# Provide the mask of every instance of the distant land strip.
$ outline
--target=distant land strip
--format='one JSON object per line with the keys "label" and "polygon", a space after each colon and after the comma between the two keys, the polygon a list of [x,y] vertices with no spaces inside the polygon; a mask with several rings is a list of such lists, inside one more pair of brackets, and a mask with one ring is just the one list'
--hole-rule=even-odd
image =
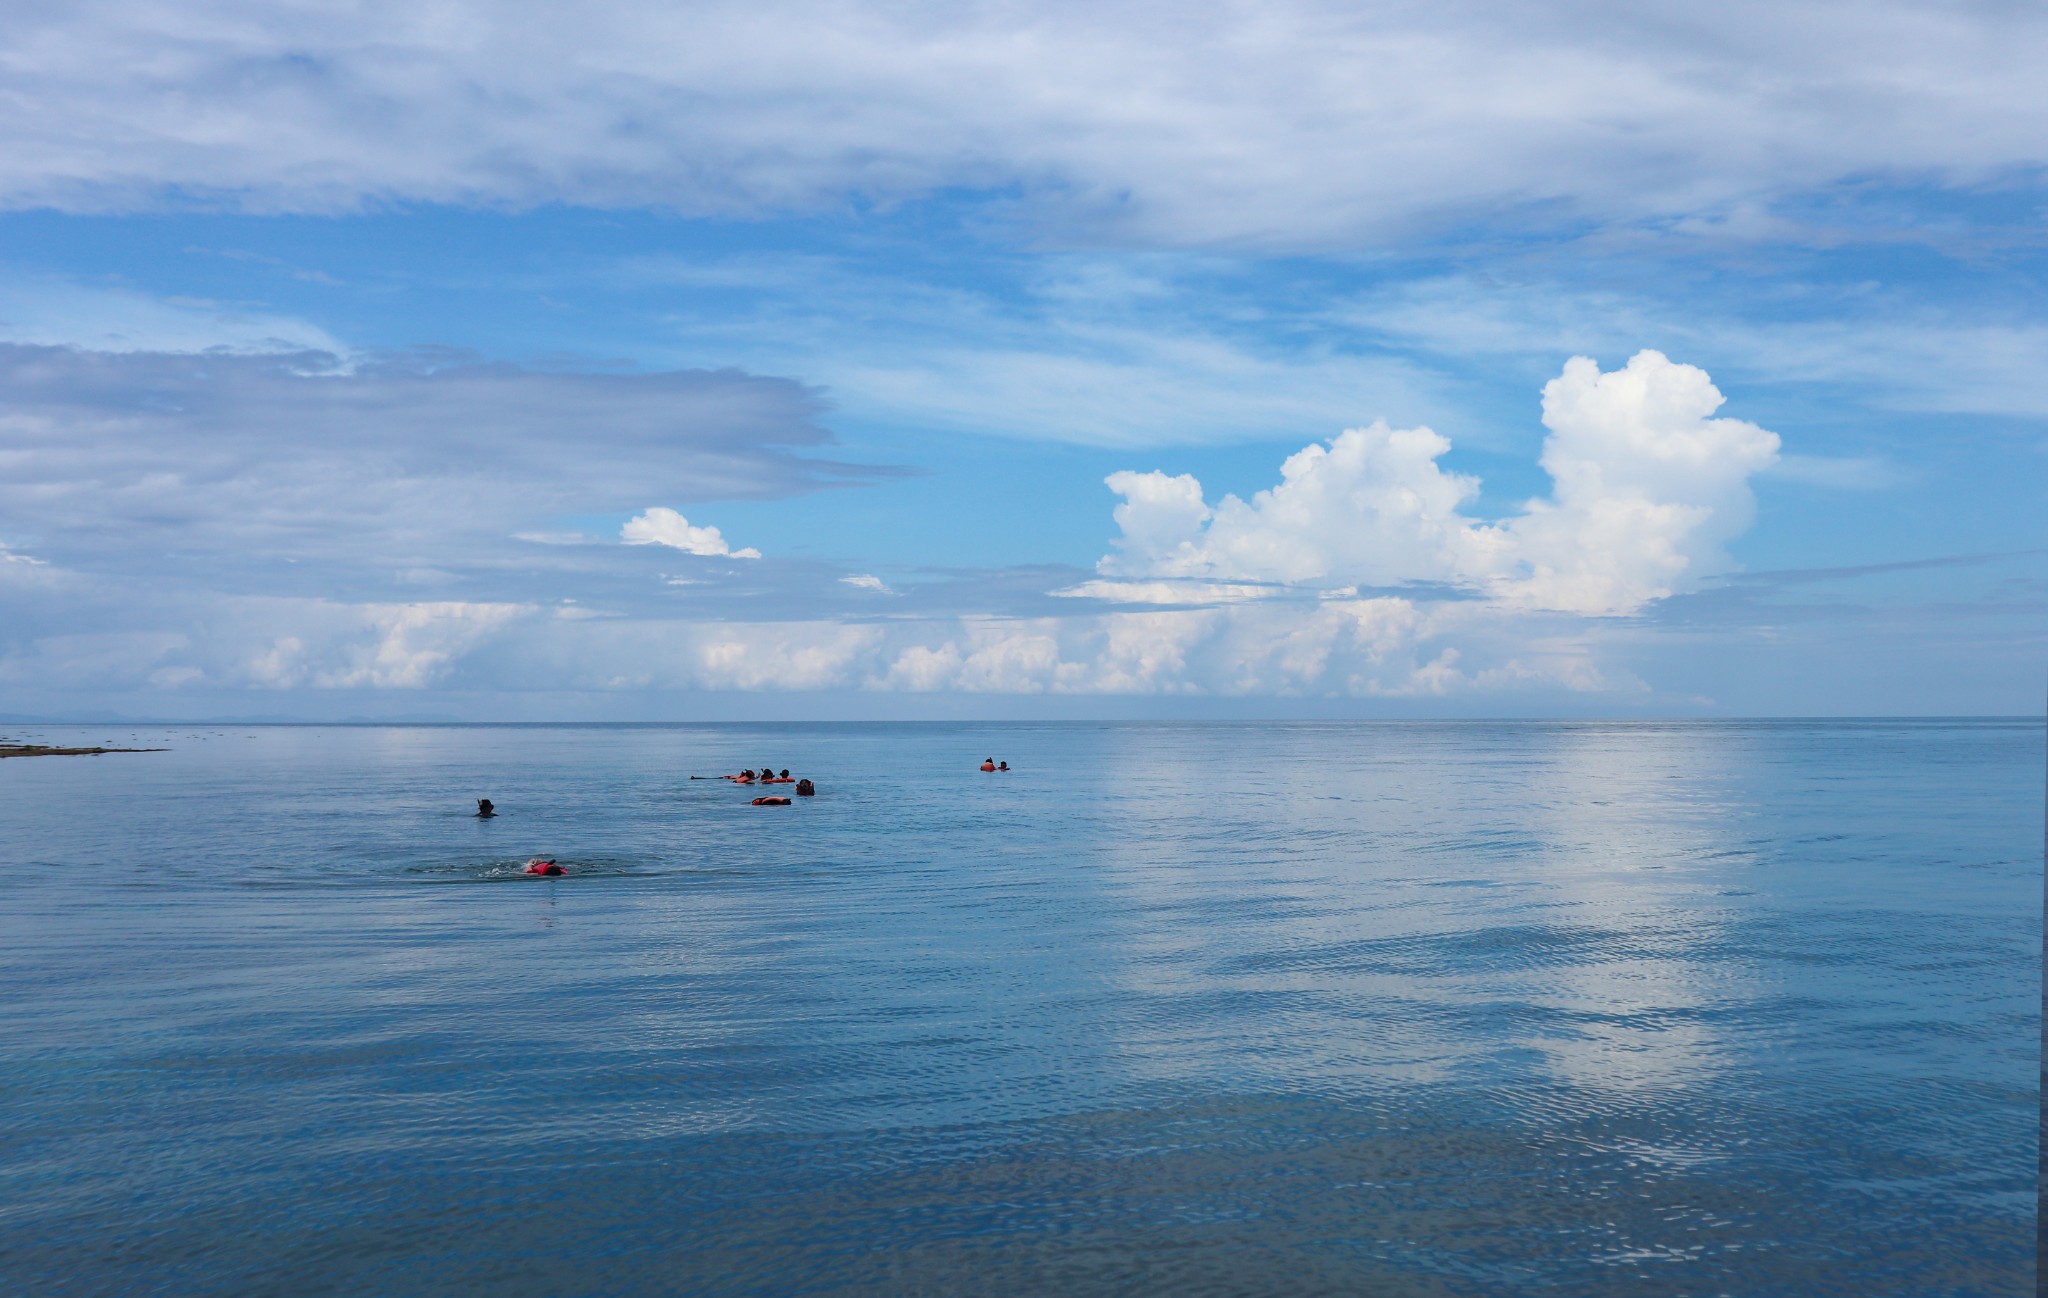
{"label": "distant land strip", "polygon": [[0,744],[0,758],[32,756],[97,755],[105,753],[128,752],[152,752],[169,751],[164,748],[74,747],[59,747],[29,744]]}

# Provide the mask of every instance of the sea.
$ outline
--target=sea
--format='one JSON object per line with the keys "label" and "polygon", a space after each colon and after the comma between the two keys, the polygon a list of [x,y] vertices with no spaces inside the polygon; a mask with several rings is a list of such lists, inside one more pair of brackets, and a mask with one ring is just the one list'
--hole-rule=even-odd
{"label": "sea", "polygon": [[[1769,1295],[2021,1295],[2034,1293],[2042,984],[2043,724],[2040,720],[1341,723],[14,727],[10,738],[167,751],[0,760],[0,1293],[27,1295]],[[814,779],[818,796],[764,808],[721,774],[765,766]],[[524,874],[534,856],[555,857],[561,878]]]}

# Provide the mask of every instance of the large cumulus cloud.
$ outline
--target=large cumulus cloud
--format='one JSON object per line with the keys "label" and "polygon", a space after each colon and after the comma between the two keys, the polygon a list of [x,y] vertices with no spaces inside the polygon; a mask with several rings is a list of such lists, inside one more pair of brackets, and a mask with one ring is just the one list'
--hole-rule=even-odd
{"label": "large cumulus cloud", "polygon": [[1511,606],[1597,615],[1630,613],[1727,569],[1723,545],[1747,527],[1755,509],[1748,479],[1776,461],[1781,439],[1748,422],[1713,416],[1724,400],[1705,372],[1647,349],[1610,374],[1588,358],[1575,358],[1543,390],[1543,422],[1549,430],[1540,461],[1554,483],[1551,495],[1498,522],[1480,522],[1461,511],[1479,492],[1477,479],[1445,471],[1439,462],[1452,444],[1430,428],[1393,429],[1383,421],[1308,447],[1282,464],[1282,482],[1246,501],[1232,495],[1212,508],[1193,476],[1121,471],[1106,481],[1125,501],[1114,510],[1122,535],[1098,569],[1111,580],[1079,588],[1086,595],[1148,599],[1177,588],[1151,579],[1195,580],[1182,599],[1215,589],[1258,591],[1241,583],[1332,587],[1445,583]]}

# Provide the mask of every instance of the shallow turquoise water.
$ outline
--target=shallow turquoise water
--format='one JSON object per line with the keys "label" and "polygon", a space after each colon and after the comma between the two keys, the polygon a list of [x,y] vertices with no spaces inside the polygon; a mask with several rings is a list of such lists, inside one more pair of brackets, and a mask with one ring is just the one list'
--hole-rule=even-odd
{"label": "shallow turquoise water", "polygon": [[[0,933],[0,1291],[43,1294],[674,1293],[2024,1294],[2033,1291],[2042,883],[2041,723],[2037,722],[39,729],[45,741],[166,743],[169,753],[0,761],[0,847],[10,883]],[[709,774],[767,762],[819,780],[818,799],[771,810]],[[536,852],[570,867],[559,881],[517,875]]]}

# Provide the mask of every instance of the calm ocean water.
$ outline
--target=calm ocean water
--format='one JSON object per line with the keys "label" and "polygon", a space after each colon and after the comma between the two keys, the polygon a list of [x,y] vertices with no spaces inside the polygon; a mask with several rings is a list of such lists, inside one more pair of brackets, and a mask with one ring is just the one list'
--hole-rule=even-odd
{"label": "calm ocean water", "polygon": [[[2043,740],[2040,722],[36,729],[44,741],[165,743],[168,753],[0,761],[0,1292],[27,1294],[1119,1294],[2019,1295],[2033,1292],[2040,995]],[[773,810],[708,774],[767,763],[816,778],[821,797]],[[519,877],[534,853],[557,855],[567,878]]]}

